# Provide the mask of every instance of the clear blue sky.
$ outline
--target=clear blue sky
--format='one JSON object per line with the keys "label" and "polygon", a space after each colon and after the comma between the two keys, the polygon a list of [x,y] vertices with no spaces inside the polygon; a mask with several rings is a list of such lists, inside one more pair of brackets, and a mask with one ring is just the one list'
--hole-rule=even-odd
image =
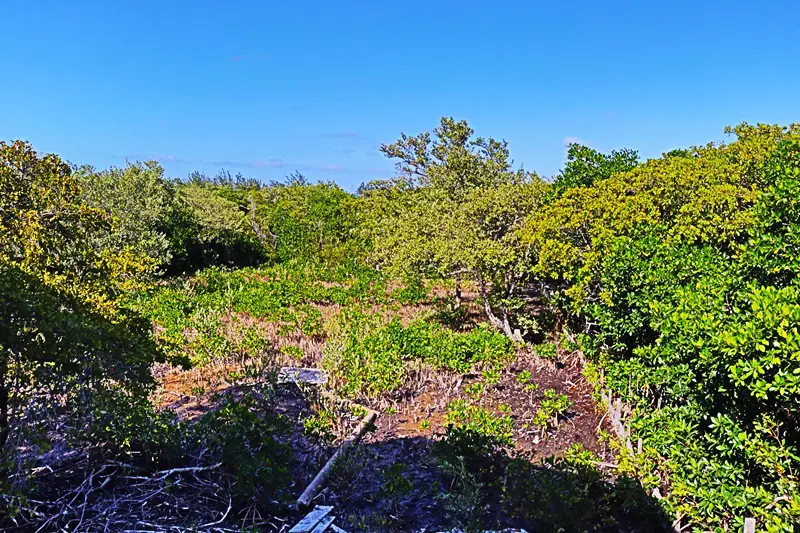
{"label": "clear blue sky", "polygon": [[392,176],[394,166],[377,151],[380,143],[433,128],[443,115],[467,119],[479,134],[508,139],[515,161],[546,176],[556,173],[563,163],[565,139],[580,139],[601,151],[630,146],[647,158],[673,148],[723,139],[722,127],[744,121],[778,123],[800,122],[800,2],[794,0],[742,1],[510,1],[436,0],[386,1],[102,0],[0,1],[0,139],[28,139],[40,151],[55,152],[72,162],[102,167],[124,164],[125,159],[158,158],[171,176],[185,176],[194,169],[213,174],[221,168],[260,178],[279,179],[296,169],[313,179],[332,179],[351,191],[362,181]]}

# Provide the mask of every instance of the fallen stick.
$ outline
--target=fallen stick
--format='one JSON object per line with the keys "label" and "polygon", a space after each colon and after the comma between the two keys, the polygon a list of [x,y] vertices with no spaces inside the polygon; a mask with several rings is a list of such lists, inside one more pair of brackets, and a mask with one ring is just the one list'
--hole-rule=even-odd
{"label": "fallen stick", "polygon": [[351,436],[346,440],[341,445],[318,473],[299,498],[296,503],[298,508],[305,508],[309,506],[311,502],[321,489],[323,485],[332,471],[337,460],[353,446],[358,443],[368,428],[373,424],[377,417],[377,412],[373,410],[364,408],[368,411]]}

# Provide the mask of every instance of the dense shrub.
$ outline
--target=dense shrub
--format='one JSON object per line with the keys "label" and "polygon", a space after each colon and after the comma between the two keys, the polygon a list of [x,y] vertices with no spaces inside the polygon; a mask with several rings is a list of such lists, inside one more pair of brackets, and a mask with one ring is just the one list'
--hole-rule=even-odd
{"label": "dense shrub", "polygon": [[359,212],[356,199],[333,183],[310,184],[300,176],[284,184],[273,184],[260,190],[256,198],[254,215],[260,228],[268,233],[275,260],[279,262],[290,261],[355,264],[364,256],[366,243],[357,234]]}
{"label": "dense shrub", "polygon": [[618,151],[613,151],[609,154],[603,154],[589,147],[572,142],[568,147],[566,166],[554,179],[551,193],[553,197],[559,197],[569,189],[579,187],[588,187],[599,181],[610,178],[615,174],[626,172],[636,167],[638,163],[638,154],[634,151],[626,149]]}
{"label": "dense shrub", "polygon": [[764,180],[762,166],[764,159],[774,150],[781,139],[796,135],[798,128],[744,124],[732,130],[738,138],[728,145],[696,147],[685,157],[665,157],[651,160],[632,169],[595,182],[591,187],[570,187],[556,202],[532,214],[521,234],[522,243],[535,251],[532,272],[549,279],[569,282],[566,294],[575,300],[574,310],[579,310],[583,302],[595,300],[603,289],[596,276],[602,269],[597,265],[617,239],[624,236],[634,237],[646,227],[657,226],[664,228],[664,239],[688,243],[703,243],[720,246],[738,238],[753,223],[754,215],[751,209],[758,197]]}
{"label": "dense shrub", "polygon": [[71,436],[75,444],[100,447],[95,453],[123,458],[134,464],[147,467],[166,468],[179,464],[186,459],[187,447],[189,443],[189,428],[184,423],[178,422],[171,411],[158,411],[145,396],[128,394],[121,389],[107,389],[96,392],[88,403],[85,398],[72,398],[80,408],[72,413],[75,423]]}
{"label": "dense shrub", "polygon": [[600,362],[605,370],[605,384],[635,406],[632,427],[650,452],[638,457],[649,483],[668,493],[667,508],[697,527],[740,527],[744,515],[753,515],[770,531],[791,531],[800,514],[798,494],[800,390],[800,336],[795,325],[800,323],[800,273],[796,250],[800,233],[800,141],[790,140],[782,142],[759,169],[759,180],[767,187],[747,217],[753,220],[744,231],[723,242],[671,238],[664,226],[641,227],[634,236],[618,238],[602,261],[599,280],[600,300],[585,307],[589,317],[596,322],[604,348]]}
{"label": "dense shrub", "polygon": [[194,437],[213,459],[223,463],[223,469],[234,477],[233,487],[235,495],[242,500],[242,504],[255,503],[265,506],[273,505],[275,499],[289,482],[289,470],[292,460],[291,446],[277,440],[286,433],[288,427],[285,421],[271,412],[268,407],[250,395],[240,399],[228,398],[219,409],[204,415],[192,429]]}
{"label": "dense shrub", "polygon": [[129,163],[124,167],[98,171],[91,167],[82,167],[75,172],[80,185],[82,202],[104,211],[117,222],[107,231],[96,235],[95,244],[98,248],[119,251],[129,248],[142,255],[149,257],[161,268],[166,267],[171,261],[173,254],[165,228],[174,210],[174,194],[164,175],[163,168],[154,161],[143,163]]}
{"label": "dense shrub", "polygon": [[117,295],[138,285],[154,266],[153,260],[126,247],[97,248],[98,239],[115,231],[117,222],[101,210],[86,205],[81,202],[79,181],[68,166],[56,156],[37,154],[27,142],[8,143],[0,142],[0,244],[0,454],[12,426],[18,425],[18,417],[34,394],[47,396],[54,410],[59,411],[58,393],[78,387],[96,388],[105,380],[113,379],[121,385],[142,391],[150,385],[149,366],[158,356],[146,322],[119,305]]}
{"label": "dense shrub", "polygon": [[670,530],[665,516],[654,500],[646,495],[637,479],[619,477],[615,483],[610,483],[604,473],[597,469],[597,457],[575,444],[563,457],[546,459],[540,464],[533,464],[523,459],[510,460],[505,466],[502,491],[503,507],[508,513],[527,524],[548,531],[664,532]]}
{"label": "dense shrub", "polygon": [[436,442],[434,451],[439,460],[452,465],[462,462],[470,472],[484,482],[492,481],[497,472],[498,465],[497,457],[504,449],[513,445],[513,420],[510,415],[510,409],[504,408],[497,414],[485,408],[460,400],[455,400],[448,405],[446,420],[446,433],[444,439]]}
{"label": "dense shrub", "polygon": [[172,274],[191,272],[213,265],[238,266],[248,266],[260,264],[268,260],[270,254],[267,243],[261,238],[252,225],[247,208],[226,197],[225,189],[203,180],[197,179],[188,183],[173,183],[176,198],[165,224],[165,230],[169,239],[173,257],[169,269]]}

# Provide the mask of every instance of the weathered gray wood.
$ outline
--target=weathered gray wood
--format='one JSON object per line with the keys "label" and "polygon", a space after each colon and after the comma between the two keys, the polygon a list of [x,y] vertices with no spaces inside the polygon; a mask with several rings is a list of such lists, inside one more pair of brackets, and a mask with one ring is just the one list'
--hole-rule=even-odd
{"label": "weathered gray wood", "polygon": [[606,405],[613,428],[619,440],[624,443],[629,451],[633,453],[633,446],[629,438],[629,434],[623,420],[621,399],[617,399],[615,403],[612,398],[611,392],[606,393],[600,393]]}
{"label": "weathered gray wood", "polygon": [[335,520],[336,516],[327,516],[321,520],[313,530],[312,533],[324,533],[332,524]]}
{"label": "weathered gray wood", "polygon": [[744,525],[744,533],[755,533],[756,523],[755,519],[753,518],[745,518]]}
{"label": "weathered gray wood", "polygon": [[314,527],[333,510],[333,506],[316,506],[313,510],[306,515],[302,520],[291,529],[290,528],[289,533],[311,533]]}
{"label": "weathered gray wood", "polygon": [[316,368],[290,367],[283,367],[279,370],[277,379],[279,383],[292,383],[301,382],[316,385],[327,383],[329,378],[327,372],[324,370]]}
{"label": "weathered gray wood", "polygon": [[372,410],[367,409],[367,413],[352,435],[346,440],[343,443],[318,473],[302,494],[297,501],[297,507],[302,508],[307,507],[318,493],[332,471],[337,460],[351,447],[358,443],[367,429],[377,419],[377,412]]}

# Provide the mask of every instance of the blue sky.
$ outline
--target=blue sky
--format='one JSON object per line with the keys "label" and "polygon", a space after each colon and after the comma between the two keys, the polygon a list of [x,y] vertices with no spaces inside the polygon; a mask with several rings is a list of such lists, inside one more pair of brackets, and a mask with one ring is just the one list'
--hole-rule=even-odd
{"label": "blue sky", "polygon": [[442,115],[467,119],[480,135],[508,139],[515,161],[548,177],[563,166],[566,140],[580,140],[602,151],[630,146],[649,158],[669,149],[724,139],[723,126],[744,121],[778,123],[800,122],[800,41],[796,36],[800,7],[796,0],[744,1],[474,1],[470,0],[350,1],[138,0],[6,1],[0,2],[0,139],[28,139],[40,151],[55,152],[71,162],[106,167],[134,159],[158,158],[171,176],[182,177],[194,169],[213,174],[221,168],[264,179],[280,179],[297,169],[312,179],[334,180],[351,191],[363,181],[392,176],[394,166],[377,151],[381,143],[434,128]]}

